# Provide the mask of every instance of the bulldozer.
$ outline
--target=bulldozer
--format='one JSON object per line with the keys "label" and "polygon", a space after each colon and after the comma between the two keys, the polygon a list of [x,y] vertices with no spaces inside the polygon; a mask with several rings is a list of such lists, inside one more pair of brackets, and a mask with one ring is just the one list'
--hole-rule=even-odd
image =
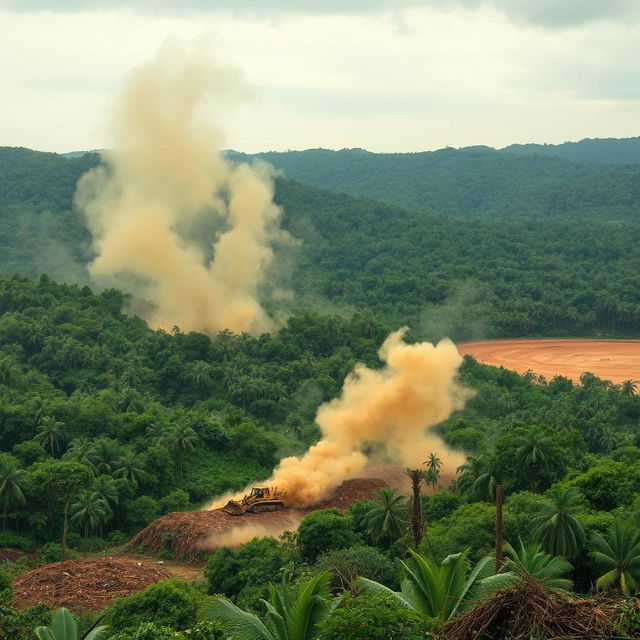
{"label": "bulldozer", "polygon": [[277,488],[263,487],[253,487],[248,495],[244,496],[241,501],[231,500],[221,509],[231,515],[241,515],[248,512],[255,513],[266,511],[272,511],[284,509],[286,505],[286,498],[287,492]]}

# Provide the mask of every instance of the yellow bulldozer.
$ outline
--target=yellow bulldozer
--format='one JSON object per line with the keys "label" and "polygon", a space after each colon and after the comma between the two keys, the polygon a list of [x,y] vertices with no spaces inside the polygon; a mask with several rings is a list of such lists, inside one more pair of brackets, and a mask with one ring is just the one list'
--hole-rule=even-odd
{"label": "yellow bulldozer", "polygon": [[231,500],[221,509],[225,512],[232,515],[241,515],[248,512],[255,513],[266,511],[272,511],[284,509],[286,506],[286,500],[287,492],[277,488],[265,487],[253,487],[248,495],[244,496],[241,501]]}

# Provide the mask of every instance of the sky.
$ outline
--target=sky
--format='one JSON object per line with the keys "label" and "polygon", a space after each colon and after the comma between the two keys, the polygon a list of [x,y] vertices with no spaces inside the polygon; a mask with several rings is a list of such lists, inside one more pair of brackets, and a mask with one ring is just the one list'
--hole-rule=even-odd
{"label": "sky", "polygon": [[248,152],[291,149],[359,147],[381,152],[418,151],[483,144],[496,147],[525,142],[552,143],[598,137],[640,136],[640,0],[293,0],[0,0],[0,144],[60,152],[101,148],[107,144],[106,124],[111,103],[129,71],[152,58],[165,40],[205,44],[214,58],[239,70],[250,90],[239,108],[225,115],[226,147]]}

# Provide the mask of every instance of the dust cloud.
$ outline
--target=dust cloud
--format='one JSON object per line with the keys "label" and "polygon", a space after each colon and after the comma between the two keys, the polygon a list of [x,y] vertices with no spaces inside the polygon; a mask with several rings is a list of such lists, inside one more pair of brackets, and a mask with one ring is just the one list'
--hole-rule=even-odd
{"label": "dust cloud", "polygon": [[[463,455],[448,449],[438,436],[428,430],[446,419],[453,411],[461,408],[471,393],[457,382],[457,371],[462,359],[455,345],[447,338],[436,345],[426,342],[407,344],[403,339],[407,329],[402,329],[391,334],[382,345],[379,354],[385,365],[381,370],[373,370],[360,363],[346,379],[340,396],[319,408],[316,420],[322,431],[322,438],[301,457],[292,456],[281,460],[272,477],[262,484],[287,490],[289,506],[302,507],[317,504],[345,480],[362,472],[369,462],[367,448],[383,448],[389,460],[411,467],[419,467],[431,451],[437,453],[444,463],[443,472],[463,464],[465,459]],[[217,498],[208,508],[221,507],[226,500]]]}
{"label": "dust cloud", "polygon": [[230,530],[223,533],[213,534],[209,536],[198,545],[198,548],[204,550],[210,550],[222,547],[236,547],[249,541],[257,537],[270,537],[277,538],[286,530],[295,530],[302,519],[302,514],[295,516],[288,512],[286,515],[282,514],[277,521],[269,524],[255,523],[240,525]]}
{"label": "dust cloud", "polygon": [[[115,105],[111,126],[111,151],[103,153],[103,165],[85,174],[79,182],[75,202],[86,218],[96,255],[89,267],[92,278],[117,285],[152,303],[146,317],[151,326],[167,329],[175,327],[212,333],[225,329],[256,334],[273,329],[273,321],[258,302],[257,290],[273,257],[272,240],[284,233],[277,228],[281,211],[273,202],[273,182],[267,166],[231,165],[221,156],[225,137],[217,122],[225,110],[237,103],[244,93],[237,72],[214,63],[201,51],[190,51],[172,44],[163,46],[153,60],[131,73]],[[204,250],[194,231],[205,217],[216,217],[220,229],[209,252]]]}

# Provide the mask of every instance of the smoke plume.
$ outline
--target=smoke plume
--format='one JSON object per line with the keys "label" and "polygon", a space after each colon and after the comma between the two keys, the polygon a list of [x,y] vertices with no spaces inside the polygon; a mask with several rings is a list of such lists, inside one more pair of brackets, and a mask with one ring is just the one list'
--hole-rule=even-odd
{"label": "smoke plume", "polygon": [[[83,176],[78,185],[76,200],[92,233],[96,257],[90,266],[92,277],[115,283],[153,303],[153,309],[147,319],[152,326],[169,329],[176,325],[184,329],[211,332],[228,329],[238,332],[258,333],[272,329],[272,321],[260,305],[256,295],[265,270],[274,257],[270,244],[277,234],[280,209],[272,203],[273,187],[267,169],[227,163],[220,152],[225,138],[215,119],[242,96],[242,87],[234,71],[211,63],[200,53],[188,52],[175,45],[163,47],[152,61],[132,73],[118,98],[112,124],[112,150],[103,154],[104,165]],[[207,217],[216,219],[220,232],[209,251],[202,250],[201,238],[194,238],[194,229]]]}
{"label": "smoke plume", "polygon": [[[301,457],[292,456],[282,460],[266,484],[287,490],[289,505],[299,507],[317,504],[346,479],[363,471],[369,461],[366,451],[369,447],[382,447],[390,460],[411,467],[419,467],[431,452],[437,453],[444,463],[444,469],[462,465],[465,456],[449,450],[436,434],[429,432],[429,428],[443,421],[455,410],[462,408],[469,392],[457,382],[456,374],[462,359],[455,345],[447,338],[435,346],[430,343],[406,344],[403,340],[406,328],[390,334],[378,353],[387,366],[378,371],[361,364],[346,378],[340,397],[319,407],[316,420],[322,431],[322,439]],[[224,502],[218,498],[209,508],[221,507]]]}

